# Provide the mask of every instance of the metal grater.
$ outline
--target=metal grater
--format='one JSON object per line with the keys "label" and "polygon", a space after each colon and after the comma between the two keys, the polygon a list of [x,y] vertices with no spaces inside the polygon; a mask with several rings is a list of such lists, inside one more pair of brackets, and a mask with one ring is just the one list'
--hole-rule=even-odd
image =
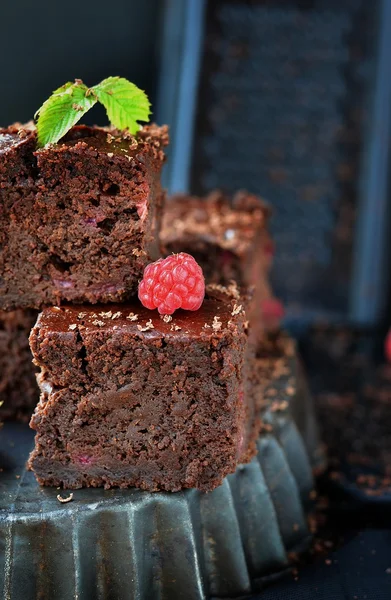
{"label": "metal grater", "polygon": [[[198,4],[188,0],[183,22],[192,10],[192,20],[199,26],[198,41],[187,47],[191,36],[184,34],[179,74],[185,58],[193,69],[181,73],[182,97],[177,108],[183,109],[192,94],[185,82],[198,80],[198,105],[187,112],[188,124],[180,126],[173,112],[174,139],[173,164],[167,176],[167,184],[174,191],[187,188],[199,193],[217,187],[231,192],[241,187],[259,193],[273,205],[275,215],[272,224],[277,250],[273,277],[276,292],[287,304],[289,316],[300,321],[321,317],[373,323],[380,318],[386,278],[374,272],[371,262],[385,266],[385,246],[374,242],[385,239],[386,205],[386,168],[369,163],[379,141],[373,130],[377,117],[387,130],[389,109],[385,101],[391,90],[381,74],[382,41],[391,34],[390,4],[360,0],[267,1],[263,0],[245,2],[221,0]],[[381,210],[382,218],[370,226],[374,210]],[[369,182],[383,182],[383,188],[377,194]],[[380,95],[383,99],[383,113],[376,104]],[[184,172],[187,156],[191,166],[188,173]],[[189,136],[193,142],[191,155],[189,147]],[[383,154],[388,155],[388,148],[383,148]]]}

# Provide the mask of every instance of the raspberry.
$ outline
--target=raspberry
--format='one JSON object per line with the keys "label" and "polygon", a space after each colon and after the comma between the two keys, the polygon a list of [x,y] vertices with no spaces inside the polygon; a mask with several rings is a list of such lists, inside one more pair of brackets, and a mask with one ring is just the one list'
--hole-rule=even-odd
{"label": "raspberry", "polygon": [[157,308],[159,313],[170,315],[180,308],[187,310],[194,311],[199,309],[203,301],[205,293],[205,284],[202,270],[193,257],[186,253],[179,253],[157,261],[148,265],[145,269],[143,279],[139,284],[138,295],[141,302],[145,307],[152,310]]}
{"label": "raspberry", "polygon": [[390,363],[391,363],[391,329],[390,329],[385,339],[384,346],[386,360]]}
{"label": "raspberry", "polygon": [[263,300],[261,308],[262,315],[265,320],[274,319],[280,320],[284,317],[285,313],[284,308],[282,304],[278,299],[274,298],[271,298]]}

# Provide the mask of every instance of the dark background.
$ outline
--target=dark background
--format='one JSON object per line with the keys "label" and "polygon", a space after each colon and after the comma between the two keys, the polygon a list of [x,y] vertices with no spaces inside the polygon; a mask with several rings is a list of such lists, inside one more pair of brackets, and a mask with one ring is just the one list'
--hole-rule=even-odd
{"label": "dark background", "polygon": [[[358,400],[341,418],[338,406],[333,427],[323,429],[327,442],[334,435],[334,453],[353,418],[358,418],[350,442],[361,437],[374,411],[387,432],[388,420],[361,393],[383,356],[382,338],[391,323],[390,282],[389,116],[391,108],[388,78],[381,69],[382,59],[391,57],[391,47],[382,47],[380,39],[391,39],[389,0],[308,0],[302,1],[286,0],[209,0],[84,0],[61,3],[52,1],[4,0],[0,5],[0,70],[1,74],[0,125],[29,120],[53,89],[77,77],[92,85],[110,75],[123,75],[148,92],[156,118],[171,125],[173,146],[164,181],[171,191],[178,191],[186,180],[188,189],[202,193],[215,186],[231,192],[241,186],[265,196],[275,209],[272,227],[278,248],[273,276],[276,290],[287,306],[287,322],[301,339],[307,363],[316,393],[357,394]],[[336,504],[333,526],[344,532],[344,543],[332,556],[332,564],[321,562],[304,568],[297,581],[290,581],[268,590],[262,598],[299,600],[382,599],[391,598],[390,490],[374,499],[353,493],[349,479],[349,494]],[[194,120],[189,173],[185,179],[175,177],[175,144],[180,154],[185,120]],[[323,343],[324,356],[315,365],[313,334],[307,332],[321,320],[333,324]],[[349,355],[363,338],[368,342],[348,381]],[[83,119],[90,123],[106,123],[104,111],[97,106]],[[196,27],[194,16],[203,4],[202,32],[187,43]],[[320,403],[323,424],[333,407]],[[341,330],[349,338],[354,327],[354,342],[341,343]],[[381,401],[391,406],[389,386]],[[185,111],[194,99],[196,104],[194,113]],[[332,363],[324,357],[334,352]],[[364,354],[367,368],[361,369]]]}
{"label": "dark background", "polygon": [[[86,0],[62,2],[39,0],[32,2],[28,0],[3,0],[0,6],[0,21],[2,25],[2,33],[0,37],[0,63],[1,81],[0,122],[3,126],[15,121],[24,122],[32,118],[35,112],[52,91],[67,81],[77,78],[83,79],[87,85],[93,85],[110,75],[120,75],[126,77],[147,91],[153,103],[156,95],[158,44],[158,33],[163,3],[158,0],[133,1],[129,0]],[[88,122],[106,123],[104,112],[92,112],[84,119]]]}

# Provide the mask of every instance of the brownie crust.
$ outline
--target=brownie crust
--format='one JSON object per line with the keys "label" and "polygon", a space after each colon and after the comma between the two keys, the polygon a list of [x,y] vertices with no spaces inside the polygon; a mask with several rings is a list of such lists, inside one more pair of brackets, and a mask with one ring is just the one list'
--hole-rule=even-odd
{"label": "brownie crust", "polygon": [[163,149],[168,143],[167,128],[150,125],[143,128],[134,137],[122,132],[94,127],[76,126],[57,144],[35,151],[36,133],[33,126],[13,126],[0,132],[0,309],[31,308],[39,309],[45,305],[55,305],[65,301],[89,303],[123,301],[134,293],[146,264],[160,255],[158,240],[164,197],[160,183],[160,173],[165,158]]}

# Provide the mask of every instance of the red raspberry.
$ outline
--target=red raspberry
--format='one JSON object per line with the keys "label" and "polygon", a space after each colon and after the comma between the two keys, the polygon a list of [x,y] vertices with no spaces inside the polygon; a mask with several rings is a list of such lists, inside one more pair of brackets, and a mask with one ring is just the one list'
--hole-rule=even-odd
{"label": "red raspberry", "polygon": [[139,284],[138,295],[141,302],[145,307],[152,310],[157,308],[159,313],[170,315],[180,308],[193,311],[198,310],[203,302],[205,291],[205,284],[202,270],[193,257],[186,253],[179,253],[157,261],[148,265],[145,269],[143,279]]}
{"label": "red raspberry", "polygon": [[384,346],[386,360],[390,363],[391,363],[391,329],[390,329],[385,339]]}
{"label": "red raspberry", "polygon": [[261,307],[262,315],[265,320],[274,319],[281,320],[285,315],[285,311],[282,303],[278,299],[274,298],[269,298],[263,300]]}

